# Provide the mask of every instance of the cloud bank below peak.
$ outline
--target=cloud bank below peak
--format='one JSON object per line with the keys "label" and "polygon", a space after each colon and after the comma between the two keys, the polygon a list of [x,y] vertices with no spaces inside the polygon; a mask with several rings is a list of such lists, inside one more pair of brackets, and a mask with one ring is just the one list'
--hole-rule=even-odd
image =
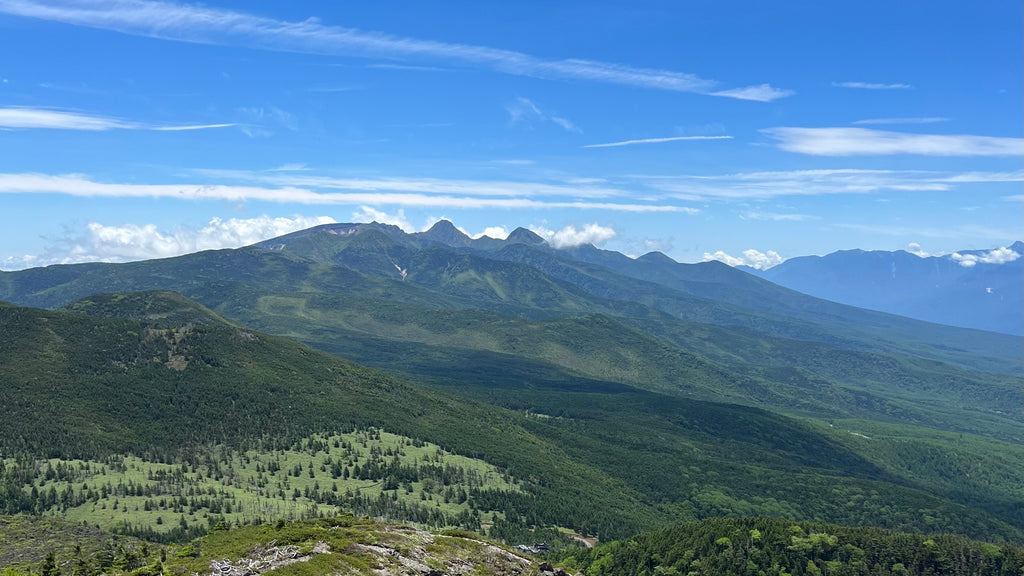
{"label": "cloud bank below peak", "polygon": [[687,73],[582,59],[546,59],[521,52],[490,47],[410,38],[325,24],[314,18],[298,22],[285,21],[241,12],[198,5],[142,0],[128,0],[114,3],[95,0],[69,1],[55,0],[12,0],[0,3],[1,13],[160,39],[193,43],[238,45],[258,49],[312,54],[368,58],[413,60],[429,64],[447,63],[466,65],[506,74],[556,80],[581,80],[679,92],[686,92],[744,100],[768,102],[791,95],[792,91],[775,88],[768,84],[723,89],[718,82]]}
{"label": "cloud bank below peak", "polygon": [[721,250],[711,253],[705,252],[701,261],[707,262],[712,261],[719,261],[733,267],[740,266],[747,266],[759,270],[766,270],[780,264],[786,260],[775,251],[769,250],[765,252],[761,252],[755,249],[749,249],[742,252],[741,256],[733,256]]}
{"label": "cloud bank below peak", "polygon": [[542,226],[530,227],[532,231],[540,236],[552,246],[557,249],[569,248],[589,244],[599,247],[616,237],[617,233],[612,226],[605,226],[595,223],[585,225],[578,229],[574,225],[569,225],[557,231],[548,229]]}
{"label": "cloud bank below peak", "polygon": [[255,218],[212,218],[200,228],[181,227],[173,230],[162,230],[153,224],[129,224],[109,225],[94,221],[87,223],[84,229],[61,238],[40,254],[9,258],[0,263],[0,267],[8,270],[55,264],[68,264],[88,262],[121,262],[178,256],[199,251],[241,247],[314,226],[336,222],[333,218],[326,216],[312,216],[272,217],[263,215]]}
{"label": "cloud bank below peak", "polygon": [[968,254],[954,253],[949,256],[961,266],[967,268],[972,268],[979,264],[1003,264],[1015,261],[1021,258],[1021,254],[1016,252],[1008,247],[1002,247],[980,254]]}

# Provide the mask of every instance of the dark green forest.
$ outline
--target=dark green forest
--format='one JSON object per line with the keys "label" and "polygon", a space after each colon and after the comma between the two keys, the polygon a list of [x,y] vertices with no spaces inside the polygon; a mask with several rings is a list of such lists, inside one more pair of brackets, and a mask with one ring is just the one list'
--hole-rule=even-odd
{"label": "dark green forest", "polygon": [[905,576],[1002,576],[1019,575],[1024,569],[1024,550],[1018,545],[994,545],[949,535],[929,535],[898,533],[871,527],[849,527],[826,524],[801,523],[767,518],[712,519],[659,531],[565,555],[561,561],[589,576],[719,575],[866,576],[884,575]]}
{"label": "dark green forest", "polygon": [[[490,495],[485,505],[504,513],[493,534],[502,538],[533,528],[564,526],[608,541],[680,520],[724,516],[768,515],[856,524],[877,524],[900,530],[941,530],[992,539],[1013,539],[1021,535],[1011,508],[999,509],[1000,492],[992,491],[975,508],[930,493],[802,421],[748,407],[667,397],[621,384],[578,379],[531,380],[531,385],[498,381],[487,387],[438,385],[436,391],[369,370],[283,339],[231,326],[210,315],[210,323],[170,326],[165,316],[155,323],[66,312],[7,307],[0,309],[4,334],[0,357],[10,369],[4,377],[9,402],[1,407],[0,432],[4,453],[12,457],[99,458],[131,452],[154,462],[188,462],[207,445],[227,444],[242,450],[255,446],[284,449],[312,433],[370,427],[432,442],[456,453],[486,461],[525,481],[522,494]],[[4,509],[8,512],[35,510],[28,467],[9,463],[4,470]],[[465,383],[472,375],[458,372],[453,377]],[[130,306],[133,296],[120,299]]]}

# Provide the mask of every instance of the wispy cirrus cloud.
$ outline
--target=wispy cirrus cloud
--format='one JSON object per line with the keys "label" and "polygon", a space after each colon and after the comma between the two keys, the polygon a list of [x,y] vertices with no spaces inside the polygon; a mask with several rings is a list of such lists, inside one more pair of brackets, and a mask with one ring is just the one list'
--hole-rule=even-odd
{"label": "wispy cirrus cloud", "polygon": [[652,138],[629,140],[605,143],[585,145],[584,148],[602,148],[626,146],[641,144],[649,144],[682,141],[711,140],[725,140],[732,139],[732,136],[724,135],[718,136],[686,136],[668,137]]}
{"label": "wispy cirrus cloud", "polygon": [[778,147],[787,151],[810,155],[827,156],[894,155],[957,156],[969,157],[992,156],[1024,156],[1024,139],[970,135],[947,135],[921,134],[885,131],[864,128],[832,127],[821,128],[777,127],[761,130],[764,134],[778,141]]}
{"label": "wispy cirrus cloud", "polygon": [[571,121],[565,118],[557,116],[551,116],[550,118],[552,122],[556,124],[566,131],[578,133],[582,133],[582,130]]}
{"label": "wispy cirrus cloud", "polygon": [[[144,0],[124,0],[117,2],[94,0],[6,0],[0,4],[0,13],[115,31],[126,34],[193,43],[237,45],[266,50],[396,60],[415,60],[414,65],[461,64],[507,74],[558,80],[582,80],[766,102],[790,95],[792,91],[777,89],[767,84],[734,88],[722,87],[719,82],[687,73],[581,59],[547,59],[520,52],[489,47],[410,38],[325,24],[314,18],[298,22],[283,21],[242,12],[196,5]],[[392,65],[405,66],[406,61]]]}
{"label": "wispy cirrus cloud", "polygon": [[1024,171],[1018,171],[1014,172],[969,172],[951,175],[939,178],[935,181],[954,183],[981,183],[1004,182],[1024,182]]}
{"label": "wispy cirrus cloud", "polygon": [[947,122],[950,118],[942,117],[898,117],[896,118],[873,118],[857,120],[852,123],[855,125],[882,125],[905,124],[926,124]]}
{"label": "wispy cirrus cloud", "polygon": [[856,82],[833,82],[832,86],[836,87],[873,90],[903,90],[912,89],[914,86],[903,83],[878,83]]}
{"label": "wispy cirrus cloud", "polygon": [[0,108],[0,129],[40,129],[94,131],[124,130],[177,131],[187,131],[225,128],[237,126],[233,123],[166,125],[130,121],[117,118],[56,109],[23,107]]}
{"label": "wispy cirrus cloud", "polygon": [[510,124],[515,125],[534,126],[533,125],[545,123],[549,121],[557,125],[568,132],[582,133],[582,130],[576,126],[573,122],[563,117],[550,115],[542,111],[538,105],[528,98],[519,96],[504,107],[509,116],[509,120]]}
{"label": "wispy cirrus cloud", "polygon": [[1024,182],[1024,172],[972,172],[960,173],[906,170],[850,169],[820,169],[810,170],[746,172],[720,175],[634,176],[648,187],[677,199],[695,201],[712,199],[725,200],[766,199],[789,196],[814,196],[848,194],[868,194],[887,191],[910,192],[948,191],[963,183],[991,183]]}
{"label": "wispy cirrus cloud", "polygon": [[944,227],[925,227],[879,224],[845,223],[838,223],[837,227],[871,234],[896,237],[919,238],[919,237],[949,239],[983,239],[1004,242],[1012,241],[1020,236],[1020,231],[993,228],[989,226],[967,225]]}
{"label": "wispy cirrus cloud", "polygon": [[408,71],[431,72],[442,72],[447,71],[447,69],[434,66],[409,65],[388,63],[367,64],[366,68],[377,69]]}
{"label": "wispy cirrus cloud", "polygon": [[740,215],[740,218],[746,220],[764,221],[785,222],[797,222],[820,219],[817,216],[797,213],[783,213],[760,211],[749,211]]}
{"label": "wispy cirrus cloud", "polygon": [[560,196],[587,198],[625,197],[631,195],[628,190],[607,185],[603,179],[583,179],[575,178],[559,182],[544,182],[501,180],[488,180],[418,177],[395,177],[349,178],[309,174],[275,174],[259,171],[216,169],[199,169],[194,172],[201,176],[221,180],[255,182],[277,186],[356,191],[384,191],[431,194],[461,194],[477,196],[515,196],[519,197]]}
{"label": "wispy cirrus cloud", "polygon": [[762,84],[760,85],[729,89],[712,92],[711,95],[751,101],[768,102],[795,94],[793,90],[786,90],[774,88],[768,84]]}
{"label": "wispy cirrus cloud", "polygon": [[[637,213],[668,212],[695,214],[700,210],[679,205],[584,200],[569,194],[572,186],[556,187],[562,193],[541,198],[524,197],[515,190],[508,190],[504,194],[476,195],[471,192],[459,195],[434,192],[469,188],[468,181],[449,181],[430,179],[420,182],[413,179],[370,180],[334,182],[332,187],[353,190],[348,192],[326,192],[320,190],[333,183],[327,178],[319,188],[294,186],[269,187],[226,184],[132,184],[99,182],[82,175],[55,175],[31,173],[0,174],[0,194],[63,194],[81,197],[142,198],[151,197],[190,200],[221,200],[235,202],[256,201],[312,205],[407,206],[475,209],[488,208],[525,209],[566,208],[633,212]],[[530,183],[521,183],[524,189],[530,190]],[[536,184],[548,190],[549,184]],[[422,192],[396,191],[418,189]]]}

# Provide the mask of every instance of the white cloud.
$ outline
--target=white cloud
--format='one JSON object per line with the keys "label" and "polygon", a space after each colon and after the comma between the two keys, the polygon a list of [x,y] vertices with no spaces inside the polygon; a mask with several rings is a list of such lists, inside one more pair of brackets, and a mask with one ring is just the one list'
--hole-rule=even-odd
{"label": "white cloud", "polygon": [[157,131],[188,131],[212,129],[231,127],[238,126],[233,123],[221,123],[219,124],[191,125],[165,126],[152,126],[146,129]]}
{"label": "white cloud", "polygon": [[119,129],[129,130],[186,131],[224,128],[236,126],[236,124],[228,123],[185,125],[157,125],[124,120],[116,118],[51,109],[22,107],[0,108],[0,129],[49,129],[91,131],[103,131]]}
{"label": "white cloud", "polygon": [[506,110],[509,115],[509,121],[513,124],[524,123],[543,120],[545,116],[541,111],[539,107],[529,99],[518,95],[514,101],[506,105]]}
{"label": "white cloud", "polygon": [[582,133],[582,130],[569,120],[565,118],[554,116],[550,116],[551,121],[558,125],[568,132]]}
{"label": "white cloud", "polygon": [[506,110],[509,115],[509,122],[514,125],[524,125],[529,126],[550,121],[568,132],[582,133],[582,130],[577,127],[573,122],[563,117],[549,115],[543,112],[534,102],[527,98],[519,96],[512,102],[506,105]]}
{"label": "white cloud", "polygon": [[955,253],[951,254],[951,258],[962,266],[969,268],[975,267],[978,263],[987,264],[1004,264],[1019,259],[1022,255],[1006,247],[999,247],[981,255],[973,254],[965,254]]}
{"label": "white cloud", "polygon": [[933,255],[923,250],[920,244],[915,242],[910,242],[907,247],[907,252],[915,255],[921,258],[927,258]]}
{"label": "white cloud", "polygon": [[789,213],[779,213],[760,211],[749,211],[741,215],[741,218],[747,220],[787,222],[793,222],[814,220],[819,218],[816,216],[803,214]]}
{"label": "white cloud", "polygon": [[860,128],[812,128],[778,127],[762,130],[766,135],[779,141],[778,147],[786,151],[823,156],[881,155],[908,154],[934,156],[1024,156],[1024,139],[968,135],[940,135],[901,133]]}
{"label": "white cloud", "polygon": [[956,261],[962,266],[968,268],[972,268],[977,264],[978,258],[973,255],[962,255],[958,253],[952,253],[951,258]]}
{"label": "white cloud", "polygon": [[843,194],[867,194],[882,191],[942,191],[952,189],[960,180],[974,182],[993,182],[1014,181],[1022,175],[995,173],[954,174],[942,172],[850,169],[822,169],[814,170],[752,172],[704,176],[691,175],[671,176],[635,176],[650,187],[677,199],[692,200],[720,199],[724,200],[763,199],[786,196],[813,196]]}
{"label": "white cloud", "polygon": [[616,147],[639,144],[661,143],[679,141],[706,140],[719,140],[732,139],[732,136],[690,136],[668,137],[640,139],[598,144],[585,145],[584,148],[597,148]]}
{"label": "white cloud", "polygon": [[431,72],[443,72],[448,70],[442,67],[428,66],[407,65],[386,63],[368,64],[366,68],[395,70],[408,71]]}
{"label": "white cloud", "polygon": [[416,231],[415,227],[406,219],[404,212],[401,208],[394,214],[389,214],[369,206],[362,206],[360,209],[352,214],[352,222],[375,222],[397,226],[407,233],[411,233]]}
{"label": "white cloud", "polygon": [[863,89],[876,90],[899,90],[912,89],[914,86],[902,83],[889,83],[891,84],[879,83],[851,82],[833,82],[833,86],[837,87]]}
{"label": "white cloud", "polygon": [[[575,199],[556,199],[544,200],[519,197],[518,191],[547,190],[549,196],[573,197],[576,190],[585,197],[586,187],[556,186],[534,183],[501,183],[479,182],[484,194],[488,185],[497,187],[489,192],[495,195],[504,194],[512,197],[494,197],[474,195],[482,192],[472,187],[470,181],[451,181],[431,179],[359,180],[344,180],[324,179],[317,188],[333,187],[357,190],[359,192],[319,192],[307,187],[286,186],[278,188],[216,184],[140,184],[104,183],[91,180],[83,175],[11,174],[0,173],[0,194],[63,194],[81,197],[137,198],[158,197],[194,200],[258,201],[315,205],[398,205],[442,208],[447,207],[470,209],[492,208],[523,209],[564,208],[621,211],[639,213],[657,212],[698,213],[697,209],[667,204],[646,204],[591,201]],[[434,194],[443,190],[451,191],[462,190],[465,195]],[[395,190],[423,190],[430,193],[389,192]]]}
{"label": "white cloud", "polygon": [[711,95],[727,97],[737,99],[764,102],[769,102],[795,94],[793,90],[778,89],[767,84],[743,87],[717,91],[711,93]]}
{"label": "white cloud", "polygon": [[585,80],[662,90],[703,94],[750,100],[769,101],[789,95],[790,91],[777,89],[766,84],[741,88],[723,89],[718,82],[679,72],[578,59],[547,60],[519,52],[481,46],[447,43],[395,36],[324,24],[314,18],[298,22],[283,21],[246,13],[191,4],[137,0],[113,3],[96,0],[72,2],[61,0],[16,0],[0,3],[0,13],[53,21],[160,39],[195,43],[237,45],[266,50],[380,59],[416,59],[429,64],[458,63],[512,75],[561,80]]}
{"label": "white cloud", "polygon": [[303,163],[286,163],[282,165],[275,168],[267,169],[268,172],[303,172],[311,170]]}
{"label": "white cloud", "polygon": [[938,238],[962,241],[967,240],[975,241],[980,240],[1004,242],[1009,238],[1015,238],[1020,236],[1020,232],[1015,230],[1001,229],[988,226],[968,225],[941,227],[925,227],[876,224],[839,223],[834,226],[868,234],[875,235],[918,238]]}
{"label": "white cloud", "polygon": [[91,262],[116,262],[169,257],[205,250],[240,247],[318,225],[334,223],[334,219],[324,216],[271,217],[265,215],[254,218],[242,219],[237,218],[223,219],[215,217],[199,229],[185,227],[169,231],[159,229],[155,224],[136,224],[108,225],[90,221],[83,230],[67,235],[47,248],[44,254],[7,258],[4,264],[9,269],[56,264]]}
{"label": "white cloud", "polygon": [[527,159],[506,159],[504,160],[491,160],[490,163],[517,166],[525,166],[532,165],[536,164],[536,161]]}
{"label": "white cloud", "polygon": [[897,124],[925,124],[946,122],[950,118],[940,117],[904,117],[902,118],[876,118],[857,120],[852,123],[856,125],[874,125]]}
{"label": "white cloud", "polygon": [[[41,265],[39,256],[31,254],[25,254],[18,256],[10,256],[5,258],[0,266],[0,270],[19,270]],[[43,265],[50,263],[51,262],[44,262]]]}
{"label": "white cloud", "polygon": [[257,182],[281,186],[308,187],[322,189],[411,192],[434,194],[463,194],[477,196],[510,196],[519,197],[542,196],[569,196],[579,198],[601,198],[631,195],[627,190],[603,185],[604,180],[586,179],[572,179],[558,183],[493,180],[479,180],[391,177],[363,178],[341,178],[312,175],[285,175],[233,170],[197,170],[198,174],[209,177]]}
{"label": "white cloud", "polygon": [[242,132],[251,138],[272,136],[275,128],[283,128],[290,131],[298,131],[298,119],[291,113],[274,106],[239,107],[235,112],[242,121],[238,125]]}
{"label": "white cloud", "polygon": [[935,181],[955,183],[975,183],[998,182],[1024,182],[1024,171],[1019,171],[1015,172],[970,172],[953,175],[942,178]]}
{"label": "white cloud", "polygon": [[614,228],[610,226],[605,226],[595,223],[585,225],[578,230],[573,224],[556,231],[550,230],[542,226],[530,227],[531,230],[543,238],[554,247],[558,249],[567,248],[587,244],[592,244],[596,246],[601,246],[616,236]]}
{"label": "white cloud", "polygon": [[481,233],[472,236],[474,239],[486,236],[495,239],[499,239],[503,240],[507,238],[510,232],[504,226],[492,226],[484,229]]}
{"label": "white cloud", "polygon": [[763,252],[753,249],[748,249],[743,252],[740,257],[732,256],[723,251],[717,251],[713,253],[704,252],[702,260],[705,262],[712,261],[719,261],[733,267],[740,266],[746,266],[761,270],[766,270],[783,262],[785,259],[776,252],[772,250]]}

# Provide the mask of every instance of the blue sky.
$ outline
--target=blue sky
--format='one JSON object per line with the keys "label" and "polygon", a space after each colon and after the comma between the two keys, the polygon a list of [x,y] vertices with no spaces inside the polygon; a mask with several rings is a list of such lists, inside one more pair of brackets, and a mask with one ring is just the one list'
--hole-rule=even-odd
{"label": "blue sky", "polygon": [[471,235],[499,236],[521,225],[535,230],[560,247],[586,241],[634,255],[658,249],[685,263],[710,258],[766,266],[786,258],[853,248],[944,253],[1004,246],[1024,237],[1024,153],[1022,4],[1015,1],[801,2],[452,2],[322,3],[0,0],[0,269],[92,260],[119,261],[242,245],[321,222],[379,220],[418,231],[444,216]]}

